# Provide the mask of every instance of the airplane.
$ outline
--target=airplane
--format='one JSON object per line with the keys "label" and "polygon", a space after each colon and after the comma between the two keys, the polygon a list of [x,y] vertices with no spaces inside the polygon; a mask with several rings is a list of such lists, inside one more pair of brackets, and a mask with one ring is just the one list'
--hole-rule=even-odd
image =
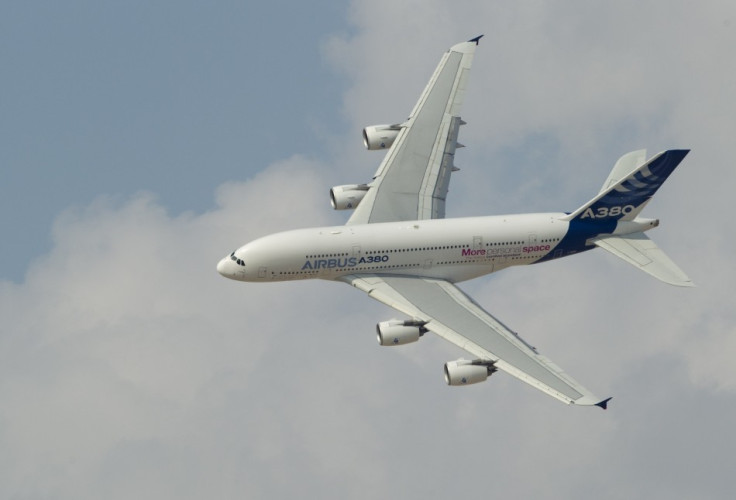
{"label": "airplane", "polygon": [[349,284],[409,317],[378,322],[376,328],[379,345],[394,346],[417,342],[428,330],[470,353],[472,358],[447,362],[444,366],[445,382],[453,387],[481,383],[499,369],[567,404],[606,408],[611,398],[603,399],[593,394],[461,290],[456,284],[514,266],[542,263],[597,248],[604,249],[663,282],[678,286],[693,286],[691,279],[644,234],[659,225],[659,220],[639,217],[640,212],[690,150],[667,150],[646,160],[646,150],[633,151],[619,158],[597,195],[573,212],[535,213],[445,219],[445,204],[456,149],[463,147],[457,140],[460,126],[465,124],[459,116],[473,57],[481,36],[452,46],[444,55],[406,122],[366,127],[362,132],[366,149],[387,151],[370,183],[335,186],[330,190],[331,204],[335,210],[354,210],[346,225],[292,230],[262,237],[235,250],[217,263],[217,270],[223,277],[246,282],[269,282],[314,279],[332,280]]}

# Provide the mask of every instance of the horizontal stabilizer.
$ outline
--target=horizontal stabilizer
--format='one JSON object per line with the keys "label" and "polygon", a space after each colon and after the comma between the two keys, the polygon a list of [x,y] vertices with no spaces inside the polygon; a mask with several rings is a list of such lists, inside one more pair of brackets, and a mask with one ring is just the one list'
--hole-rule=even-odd
{"label": "horizontal stabilizer", "polygon": [[651,240],[642,232],[621,236],[603,236],[591,240],[595,245],[608,251],[645,272],[666,283],[678,286],[689,287],[694,285],[684,272]]}

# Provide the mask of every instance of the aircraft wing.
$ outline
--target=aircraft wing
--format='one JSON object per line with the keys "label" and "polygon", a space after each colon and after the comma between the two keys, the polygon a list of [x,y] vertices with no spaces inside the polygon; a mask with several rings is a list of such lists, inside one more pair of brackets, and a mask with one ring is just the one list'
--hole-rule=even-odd
{"label": "aircraft wing", "polygon": [[463,123],[458,115],[463,99],[474,52],[480,36],[472,40],[455,45],[446,52],[406,122],[397,126],[401,129],[368,187],[368,191],[346,224],[360,224],[436,218],[443,218],[445,214],[445,202],[451,174],[454,168],[453,160],[456,147],[463,147],[457,143],[459,126]]}
{"label": "aircraft wing", "polygon": [[424,327],[482,360],[493,362],[495,367],[568,404],[593,405],[606,408],[609,399],[601,400],[566,374],[556,365],[498,320],[487,312],[452,283],[443,280],[426,278],[360,274],[345,276],[339,279],[367,293],[373,298],[417,320],[425,322]]}

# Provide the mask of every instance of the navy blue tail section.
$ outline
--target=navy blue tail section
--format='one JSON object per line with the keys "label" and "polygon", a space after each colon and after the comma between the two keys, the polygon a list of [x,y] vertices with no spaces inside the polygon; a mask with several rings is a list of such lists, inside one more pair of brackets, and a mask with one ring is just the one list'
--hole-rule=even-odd
{"label": "navy blue tail section", "polygon": [[659,188],[689,152],[689,150],[669,150],[655,156],[639,168],[603,192],[564,219],[568,220],[581,220],[595,222],[633,218],[651,198]]}

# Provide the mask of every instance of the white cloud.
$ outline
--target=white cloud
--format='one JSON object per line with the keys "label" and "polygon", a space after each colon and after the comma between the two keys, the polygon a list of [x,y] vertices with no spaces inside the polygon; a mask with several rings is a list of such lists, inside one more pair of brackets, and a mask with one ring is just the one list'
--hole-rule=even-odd
{"label": "white cloud", "polygon": [[[272,343],[271,336],[293,330],[294,316],[282,314],[283,304],[315,305],[319,300],[299,289],[233,287],[214,272],[217,261],[233,247],[283,224],[326,224],[325,209],[315,210],[320,186],[317,181],[320,166],[295,157],[269,169],[250,182],[222,186],[218,193],[218,208],[202,215],[171,216],[147,194],[120,201],[102,198],[87,207],[68,211],[54,225],[54,250],[33,264],[23,284],[3,283],[0,289],[3,322],[2,351],[2,453],[7,460],[0,489],[9,494],[36,496],[48,488],[63,497],[72,497],[112,478],[95,476],[98,467],[111,461],[124,460],[127,453],[175,454],[189,476],[188,452],[199,451],[209,437],[209,412],[199,406],[210,404],[225,410],[232,404],[226,393],[247,382]],[[133,476],[141,473],[134,462],[125,464]],[[35,485],[36,474],[45,474],[47,481]],[[157,482],[152,473],[145,485]],[[162,484],[174,479],[161,475]]]}

